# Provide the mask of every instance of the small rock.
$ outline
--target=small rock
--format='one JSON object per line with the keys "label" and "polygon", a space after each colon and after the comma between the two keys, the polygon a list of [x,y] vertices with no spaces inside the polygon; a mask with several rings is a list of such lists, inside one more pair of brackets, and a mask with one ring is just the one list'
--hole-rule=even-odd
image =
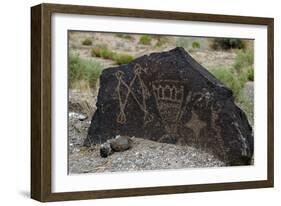
{"label": "small rock", "polygon": [[88,117],[88,116],[83,114],[79,114],[78,117],[79,120],[82,121],[86,120]]}
{"label": "small rock", "polygon": [[105,158],[112,154],[113,152],[112,148],[111,147],[109,142],[105,142],[105,143],[101,145],[100,149],[100,153],[101,157]]}
{"label": "small rock", "polygon": [[118,135],[117,137],[116,135],[116,138],[110,141],[110,145],[113,151],[114,150],[115,152],[119,152],[124,151],[130,148],[131,148],[132,144],[132,139],[131,141],[130,137],[126,136],[122,136]]}

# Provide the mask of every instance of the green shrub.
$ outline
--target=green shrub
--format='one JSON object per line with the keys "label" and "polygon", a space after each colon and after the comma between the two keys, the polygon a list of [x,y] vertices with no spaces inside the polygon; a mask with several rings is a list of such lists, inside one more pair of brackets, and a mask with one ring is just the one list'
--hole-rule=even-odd
{"label": "green shrub", "polygon": [[217,79],[227,87],[232,90],[236,103],[245,111],[251,123],[253,123],[253,105],[245,93],[244,90],[245,85],[248,80],[252,81],[254,77],[254,72],[253,67],[249,66],[251,67],[245,68],[239,73],[233,68],[217,68],[209,71],[217,78]]}
{"label": "green shrub", "polygon": [[233,93],[236,103],[245,111],[250,122],[253,123],[253,104],[252,102],[245,93],[244,88],[247,81],[253,81],[254,79],[254,70],[253,66],[254,60],[253,52],[252,50],[249,50],[245,51],[238,51],[233,67],[228,69],[222,68],[216,68],[210,71],[212,72],[215,77],[230,89],[234,92]]}
{"label": "green shrub", "polygon": [[234,68],[237,72],[241,72],[243,68],[248,67],[253,65],[254,61],[254,55],[253,50],[241,51],[241,50],[237,52],[237,55],[235,59]]}
{"label": "green shrub", "polygon": [[116,61],[116,63],[120,65],[122,64],[126,64],[130,62],[134,59],[131,55],[123,54],[115,54],[113,58],[114,61]]}
{"label": "green shrub", "polygon": [[253,50],[247,50],[243,51],[238,51],[236,56],[234,65],[233,66],[234,69],[239,76],[242,76],[246,78],[245,82],[246,81],[253,81],[254,79],[254,70],[253,66],[254,62],[254,55]]}
{"label": "green shrub", "polygon": [[240,39],[226,38],[214,38],[211,42],[211,48],[215,50],[219,50],[220,49],[224,50],[235,49],[245,49],[246,45],[244,41]]}
{"label": "green shrub", "polygon": [[100,54],[102,58],[107,59],[113,59],[114,53],[114,52],[106,48],[104,48],[100,50],[101,53]]}
{"label": "green shrub", "polygon": [[100,57],[106,59],[113,59],[114,54],[115,54],[114,52],[104,47],[105,48],[101,47],[96,47],[92,49],[91,55],[94,57]]}
{"label": "green shrub", "polygon": [[92,45],[92,40],[90,38],[86,38],[86,39],[82,41],[82,45],[88,46]]}
{"label": "green shrub", "polygon": [[96,47],[92,49],[91,54],[92,57],[101,57],[101,52],[102,48]]}
{"label": "green shrub", "polygon": [[249,81],[254,81],[254,71],[253,67],[250,67],[247,72],[247,77]]}
{"label": "green shrub", "polygon": [[78,81],[84,81],[88,82],[88,83],[91,88],[95,88],[97,82],[101,73],[102,69],[102,65],[99,63],[93,60],[89,60],[80,58],[78,54],[76,54],[70,53],[69,58],[69,75],[70,87],[73,88]]}
{"label": "green shrub", "polygon": [[241,91],[238,96],[236,101],[237,103],[240,107],[247,115],[247,117],[251,124],[253,125],[254,121],[254,106],[253,101],[250,100],[247,94],[246,95],[244,91]]}
{"label": "green shrub", "polygon": [[[228,82],[223,80],[227,78],[223,75],[227,75],[229,76],[230,74],[234,76],[239,81],[241,86],[244,87],[244,84],[248,81],[253,81],[254,79],[254,70],[253,66],[254,62],[254,55],[253,50],[244,50],[246,51],[239,50],[237,53],[233,67],[227,71],[222,69],[214,69],[215,75],[219,77],[218,79],[222,78],[222,82],[226,84],[227,85],[231,83],[226,83]],[[226,74],[221,74],[223,73],[228,73]]]}
{"label": "green shrub", "polygon": [[221,68],[218,68],[211,70],[211,73],[222,83],[230,89],[231,89],[235,98],[238,97],[239,94],[241,90],[244,86],[245,81],[244,83],[243,79],[241,79],[234,73],[232,69]]}
{"label": "green shrub", "polygon": [[246,81],[245,75],[243,78],[243,75],[239,76],[231,69],[218,68],[211,71],[216,78],[226,86],[230,89],[232,90],[235,101],[246,113],[251,123],[253,123],[253,105],[249,99],[244,92],[244,87],[247,80]]}
{"label": "green shrub", "polygon": [[139,43],[145,45],[150,45],[151,44],[151,40],[152,40],[150,36],[148,35],[142,35],[140,38]]}
{"label": "green shrub", "polygon": [[126,64],[130,62],[134,59],[133,56],[126,54],[122,54],[114,52],[106,48],[101,48],[97,47],[92,49],[92,56],[95,57],[100,57],[106,59],[110,59],[114,61],[118,64],[120,65],[122,64]]}
{"label": "green shrub", "polygon": [[192,42],[192,48],[195,49],[199,49],[200,47],[200,43],[196,41]]}

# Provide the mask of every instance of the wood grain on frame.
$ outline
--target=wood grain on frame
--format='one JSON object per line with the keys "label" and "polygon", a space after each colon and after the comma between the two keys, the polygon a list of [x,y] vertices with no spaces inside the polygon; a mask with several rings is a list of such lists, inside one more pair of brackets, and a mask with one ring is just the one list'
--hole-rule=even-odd
{"label": "wood grain on frame", "polygon": [[[176,12],[112,8],[83,6],[50,4],[41,4],[31,8],[31,197],[42,202],[53,201],[73,200],[101,198],[147,195],[154,195],[178,193],[197,192],[227,190],[273,187],[274,173],[273,154],[274,156],[273,133],[273,104],[274,100],[273,93],[273,37],[274,23],[272,18],[249,17],[207,14]],[[151,18],[159,19],[182,20],[208,22],[235,23],[243,24],[266,25],[268,32],[268,117],[268,180],[260,181],[239,182],[208,184],[141,188],[74,192],[52,193],[51,188],[51,180],[52,176],[51,171],[51,105],[51,17],[53,13],[61,13],[85,15],[117,16],[124,17]]]}

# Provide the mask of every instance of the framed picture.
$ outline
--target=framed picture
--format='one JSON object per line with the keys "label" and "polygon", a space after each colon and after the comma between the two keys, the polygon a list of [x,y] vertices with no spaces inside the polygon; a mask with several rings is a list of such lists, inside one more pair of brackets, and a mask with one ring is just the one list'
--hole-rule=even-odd
{"label": "framed picture", "polygon": [[130,196],[196,192],[273,187],[273,148],[273,19],[268,18],[144,10],[49,4],[41,4],[31,8],[31,120],[31,197],[42,202]]}

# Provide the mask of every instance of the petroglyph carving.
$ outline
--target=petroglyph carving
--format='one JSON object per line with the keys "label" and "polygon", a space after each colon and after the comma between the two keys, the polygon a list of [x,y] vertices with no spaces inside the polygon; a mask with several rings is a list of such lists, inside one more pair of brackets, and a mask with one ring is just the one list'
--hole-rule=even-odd
{"label": "petroglyph carving", "polygon": [[[152,84],[153,92],[156,102],[158,111],[165,128],[165,129],[169,135],[172,134],[176,134],[177,130],[178,124],[181,118],[185,107],[183,107],[184,99],[184,87],[179,81],[171,80],[157,80],[159,81],[154,81]],[[186,99],[185,103],[187,103],[190,99],[190,94],[189,94]]]}
{"label": "petroglyph carving", "polygon": [[212,117],[211,122],[211,128],[213,128],[215,132],[215,134],[214,139],[215,137],[218,143],[218,147],[220,151],[222,159],[225,159],[224,142],[223,138],[221,136],[221,127],[215,122],[219,120],[219,113],[221,112],[221,108],[218,106],[214,107],[216,106],[212,105],[211,110]]}
{"label": "petroglyph carving", "polygon": [[195,137],[195,141],[198,143],[200,135],[201,128],[202,130],[207,125],[204,121],[200,120],[197,114],[193,111],[192,110],[192,115],[190,120],[185,124],[186,127],[192,129],[194,133]]}
{"label": "petroglyph carving", "polygon": [[236,105],[231,91],[220,83],[216,78],[199,64],[182,48],[177,48],[170,51],[145,55],[136,59],[127,65],[123,65],[113,68],[104,69],[100,78],[99,97],[96,104],[97,108],[93,116],[84,145],[88,146],[105,142],[109,139],[119,134],[127,136],[135,136],[155,141],[163,139],[163,142],[175,144],[179,142],[187,145],[194,146],[212,153],[221,159],[224,155],[226,164],[233,165],[247,165],[251,164],[254,150],[254,140],[252,128],[248,121],[245,113]]}
{"label": "petroglyph carving", "polygon": [[183,101],[183,97],[184,91],[183,85],[181,85],[178,87],[175,85],[179,83],[178,81],[164,80],[161,81],[157,81],[153,82],[152,87],[153,85],[153,89],[155,96],[156,100],[161,101],[173,102],[179,105],[179,107],[180,107]]}
{"label": "petroglyph carving", "polygon": [[209,91],[204,88],[203,87],[202,91],[194,93],[193,98],[195,99],[194,104],[195,105],[201,109],[205,109],[210,107],[210,103],[212,102],[213,98],[213,94],[209,92]]}
{"label": "petroglyph carving", "polygon": [[[134,67],[134,76],[132,80],[130,81],[129,86],[124,80],[124,73],[121,71],[116,71],[115,75],[118,81],[117,89],[118,97],[119,101],[120,111],[117,117],[117,122],[121,124],[125,124],[127,120],[126,117],[125,110],[128,100],[129,95],[133,95],[132,96],[138,105],[140,109],[144,112],[144,120],[145,124],[146,124],[151,121],[152,121],[153,116],[149,114],[149,113],[147,109],[146,100],[150,95],[149,91],[148,90],[141,77],[142,72],[146,73],[146,68],[142,68],[138,63]],[[141,88],[142,94],[142,101],[137,98],[137,96],[132,89],[132,88],[134,84],[138,79]],[[127,88],[127,92],[125,97],[123,100],[122,98],[120,89],[122,84],[124,86]]]}

